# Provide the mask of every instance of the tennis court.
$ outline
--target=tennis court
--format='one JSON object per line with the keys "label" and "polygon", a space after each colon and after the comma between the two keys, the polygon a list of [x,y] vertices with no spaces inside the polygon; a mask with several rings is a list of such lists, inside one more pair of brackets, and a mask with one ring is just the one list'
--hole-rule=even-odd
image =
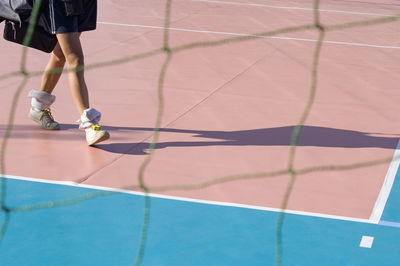
{"label": "tennis court", "polygon": [[52,108],[54,117],[62,124],[59,132],[44,131],[27,117],[29,107],[28,90],[38,87],[49,55],[29,49],[25,64],[28,76],[10,73],[20,70],[22,47],[1,40],[0,88],[1,94],[0,129],[3,135],[0,264],[9,265],[384,265],[396,265],[400,258],[400,248],[397,244],[400,233],[399,129],[400,76],[399,4],[393,0],[368,2],[350,1],[220,1],[204,0],[148,1],[99,1],[98,30],[82,34],[91,105],[103,110],[102,126],[112,134],[110,140],[89,148],[75,122],[79,117],[73,104],[65,74],[55,90],[57,100]]}

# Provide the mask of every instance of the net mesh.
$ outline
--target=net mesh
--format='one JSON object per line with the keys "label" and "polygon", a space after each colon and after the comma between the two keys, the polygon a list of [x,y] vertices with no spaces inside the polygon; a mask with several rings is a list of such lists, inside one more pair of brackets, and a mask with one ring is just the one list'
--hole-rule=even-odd
{"label": "net mesh", "polygon": [[[163,41],[162,46],[156,49],[111,60],[85,66],[85,70],[94,70],[99,68],[112,66],[157,55],[164,54],[165,58],[158,79],[158,105],[152,140],[146,156],[137,173],[138,185],[125,188],[145,192],[144,212],[138,251],[134,264],[138,265],[142,262],[146,245],[146,239],[151,210],[148,193],[155,192],[162,192],[182,190],[197,190],[219,184],[241,180],[267,178],[281,176],[290,176],[284,195],[281,200],[280,211],[276,225],[276,250],[275,265],[281,265],[283,250],[282,227],[284,222],[285,214],[295,181],[298,176],[314,172],[331,171],[345,171],[387,163],[399,159],[390,157],[357,163],[337,165],[319,165],[311,167],[298,169],[294,167],[299,134],[309,115],[314,102],[317,89],[318,72],[321,50],[327,33],[357,27],[364,27],[373,25],[393,22],[400,19],[400,14],[338,24],[325,25],[320,22],[319,0],[315,0],[313,4],[313,23],[280,28],[262,32],[257,32],[242,36],[237,36],[211,41],[194,42],[172,48],[169,43],[170,17],[172,5],[172,0],[166,0],[163,33]],[[282,170],[224,176],[204,182],[182,185],[178,184],[174,185],[154,187],[146,184],[144,176],[147,168],[151,163],[160,132],[164,110],[163,87],[167,69],[171,62],[173,54],[196,48],[212,47],[247,41],[262,37],[270,37],[285,33],[301,32],[308,30],[314,30],[318,32],[318,39],[315,44],[311,70],[311,83],[307,103],[291,135],[290,150],[286,168]],[[0,229],[0,243],[6,233],[10,213],[27,212],[43,209],[55,208],[79,203],[88,200],[111,195],[119,192],[99,191],[64,200],[43,202],[43,203],[8,208],[6,199],[7,185],[7,178],[1,178],[0,199],[0,210],[5,214]],[[13,127],[16,108],[16,104],[22,91],[30,78],[43,75],[42,71],[26,71],[27,48],[23,47],[19,70],[13,71],[0,75],[0,81],[15,76],[21,76],[22,80],[16,89],[13,97],[6,128],[2,140],[0,151],[0,173],[3,177],[6,173],[5,159],[8,140]],[[33,9],[27,36],[24,43],[29,45],[37,18],[40,4],[42,0],[37,0]],[[66,72],[62,68],[48,73]]]}

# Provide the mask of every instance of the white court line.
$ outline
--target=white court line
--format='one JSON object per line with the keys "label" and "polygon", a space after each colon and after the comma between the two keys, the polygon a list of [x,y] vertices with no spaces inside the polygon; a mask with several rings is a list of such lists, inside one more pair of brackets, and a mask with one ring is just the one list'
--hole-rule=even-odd
{"label": "white court line", "polygon": [[367,248],[371,248],[374,240],[374,237],[370,236],[362,236],[361,242],[360,243],[360,247]]}
{"label": "white court line", "polygon": [[[145,193],[134,191],[122,189],[111,188],[77,183],[73,182],[65,181],[58,181],[42,179],[9,175],[3,175],[3,177],[10,179],[44,183],[53,184],[76,187],[92,189],[135,195],[144,196],[146,195]],[[166,199],[178,201],[206,204],[212,205],[232,207],[249,209],[265,211],[276,212],[282,212],[282,210],[283,209],[242,204],[227,202],[212,201],[181,197],[164,195],[152,193],[147,194],[147,195],[156,198]],[[369,219],[365,219],[325,214],[320,213],[308,212],[292,210],[285,209],[283,212],[288,214],[293,214],[297,215],[314,217],[338,220],[356,222],[369,224],[373,224]]]}
{"label": "white court line", "polygon": [[[285,6],[275,6],[262,4],[250,3],[232,2],[226,1],[204,0],[191,0],[194,2],[202,2],[218,4],[231,5],[246,6],[250,6],[266,8],[275,9],[299,10],[306,11],[314,11],[314,9],[312,8],[291,7]],[[348,14],[357,15],[378,16],[384,17],[389,16],[394,16],[392,15],[376,13],[371,13],[352,11],[339,10],[325,9],[319,9],[320,12],[335,13]]]}
{"label": "white court line", "polygon": [[[241,36],[247,36],[260,38],[265,39],[291,40],[297,41],[314,42],[319,41],[315,39],[295,38],[290,37],[268,36],[264,36],[248,34],[237,33],[227,32],[214,31],[202,30],[197,30],[181,28],[176,28],[170,27],[166,29],[173,31],[177,31],[197,33],[203,33],[220,35]],[[375,48],[392,49],[400,49],[400,46],[391,46],[371,44],[361,43],[348,42],[338,41],[323,41],[323,43],[330,44],[346,45],[350,46],[367,47]],[[102,21],[97,24],[107,25],[127,27],[143,28],[158,29],[164,29],[164,27],[160,26],[143,25],[137,24],[126,24],[122,23],[106,22]]]}
{"label": "white court line", "polygon": [[370,217],[370,221],[377,224],[380,222],[381,218],[393,185],[400,163],[400,140],[399,140],[392,160],[387,173],[379,195],[376,201],[372,212]]}

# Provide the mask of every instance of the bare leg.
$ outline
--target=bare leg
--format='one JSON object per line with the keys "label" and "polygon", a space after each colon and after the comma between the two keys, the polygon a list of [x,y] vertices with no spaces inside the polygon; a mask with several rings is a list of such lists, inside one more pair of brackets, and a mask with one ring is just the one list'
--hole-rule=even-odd
{"label": "bare leg", "polygon": [[45,72],[42,77],[42,82],[39,90],[31,90],[28,95],[28,96],[32,98],[31,103],[31,108],[29,113],[29,117],[34,121],[40,124],[44,129],[51,130],[56,130],[61,129],[59,125],[52,116],[50,109],[51,104],[55,101],[56,97],[51,94],[55,87],[61,75],[61,71],[58,73],[47,73],[50,71],[58,69],[63,69],[65,62],[65,58],[63,54],[59,45],[57,44],[53,50],[48,63],[46,67]]}
{"label": "bare leg", "polygon": [[42,82],[39,90],[51,94],[60,78],[62,73],[61,72],[57,73],[48,74],[47,72],[53,70],[57,69],[61,69],[64,67],[65,63],[65,58],[63,53],[59,45],[60,44],[57,44],[52,53],[49,62],[46,67],[45,71],[46,73],[42,76]]}
{"label": "bare leg", "polygon": [[[89,108],[89,100],[87,87],[84,78],[84,73],[83,69],[84,63],[84,57],[79,37],[80,33],[67,33],[63,34],[57,34],[58,42],[66,61],[69,72],[68,73],[68,77],[69,85],[72,95],[73,99],[78,110],[81,115],[84,110]],[[58,81],[57,76],[54,76],[52,80],[49,83],[50,86],[54,81]]]}
{"label": "bare leg", "polygon": [[[98,124],[102,114],[93,108],[89,108],[89,100],[87,87],[84,78],[84,57],[79,37],[80,33],[66,33],[64,34],[57,34],[58,43],[67,64],[68,70],[68,77],[69,85],[73,99],[80,115],[80,128],[85,130],[87,143],[89,146],[94,145],[109,138],[110,134],[106,131],[101,129],[100,125]],[[49,75],[44,83],[48,84],[47,88],[42,89],[52,91],[60,76],[57,74],[53,76]],[[50,68],[57,65],[52,58],[48,67]]]}

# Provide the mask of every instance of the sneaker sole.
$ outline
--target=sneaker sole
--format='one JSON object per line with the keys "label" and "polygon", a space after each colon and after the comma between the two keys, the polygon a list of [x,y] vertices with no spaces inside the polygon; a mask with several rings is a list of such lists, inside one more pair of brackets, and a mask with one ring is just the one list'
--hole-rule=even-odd
{"label": "sneaker sole", "polygon": [[106,140],[110,138],[110,135],[107,131],[107,133],[103,135],[103,136],[91,143],[88,143],[88,146],[91,146]]}

